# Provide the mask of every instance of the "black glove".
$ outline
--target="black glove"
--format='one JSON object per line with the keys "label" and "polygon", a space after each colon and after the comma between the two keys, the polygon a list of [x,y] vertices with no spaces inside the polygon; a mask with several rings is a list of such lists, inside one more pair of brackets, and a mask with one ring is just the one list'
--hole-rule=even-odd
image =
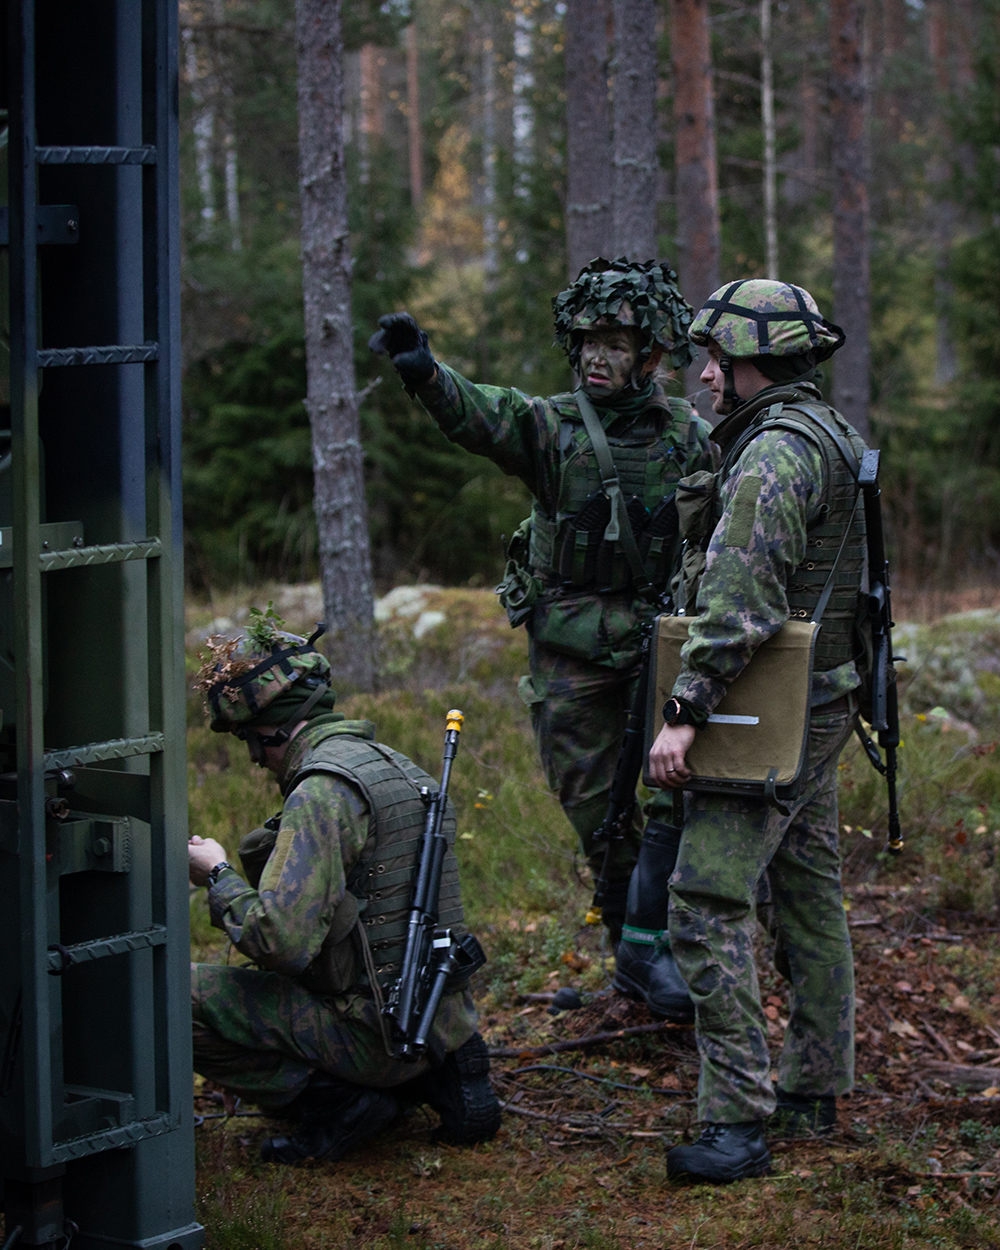
{"label": "black glove", "polygon": [[388,354],[404,385],[411,387],[427,382],[434,376],[436,365],[428,346],[428,337],[410,314],[403,312],[380,317],[378,323],[380,328],[369,340],[368,347],[374,352]]}

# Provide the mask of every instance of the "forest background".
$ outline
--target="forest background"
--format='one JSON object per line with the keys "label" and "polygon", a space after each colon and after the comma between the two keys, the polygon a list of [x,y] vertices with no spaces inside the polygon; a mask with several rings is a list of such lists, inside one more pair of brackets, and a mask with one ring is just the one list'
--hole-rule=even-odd
{"label": "forest background", "polygon": [[[527,511],[523,486],[445,441],[365,344],[379,314],[407,307],[429,331],[434,352],[472,378],[544,395],[568,387],[569,367],[552,341],[550,298],[567,282],[565,4],[555,0],[345,0],[345,138],[349,176],[355,348],[374,572],[379,590],[412,580],[491,585],[501,566],[500,543]],[[883,450],[885,494],[897,576],[907,586],[995,583],[1000,555],[1000,7],[995,0],[871,0],[862,5],[862,60],[870,210],[871,416],[873,439]],[[182,6],[184,399],[187,572],[192,589],[317,576],[302,317],[293,0],[187,0]],[[828,316],[833,308],[833,185],[830,2],[776,0],[770,7],[775,195],[772,214],[779,276],[810,288]],[[768,266],[761,4],[714,0],[709,5],[722,279],[762,276]],[[657,100],[656,224],[658,253],[677,262],[678,205],[669,13],[655,4]],[[616,46],[608,0],[609,72],[625,64],[635,46]],[[694,368],[684,380],[689,395],[700,390]]]}

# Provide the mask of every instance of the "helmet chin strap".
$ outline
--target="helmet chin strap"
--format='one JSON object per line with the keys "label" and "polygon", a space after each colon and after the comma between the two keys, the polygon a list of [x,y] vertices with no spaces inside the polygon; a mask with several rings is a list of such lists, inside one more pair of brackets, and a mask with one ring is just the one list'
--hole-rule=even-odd
{"label": "helmet chin strap", "polygon": [[734,378],[733,359],[724,355],[719,357],[719,365],[724,377],[723,406],[723,414],[728,415],[743,403],[736,390]]}

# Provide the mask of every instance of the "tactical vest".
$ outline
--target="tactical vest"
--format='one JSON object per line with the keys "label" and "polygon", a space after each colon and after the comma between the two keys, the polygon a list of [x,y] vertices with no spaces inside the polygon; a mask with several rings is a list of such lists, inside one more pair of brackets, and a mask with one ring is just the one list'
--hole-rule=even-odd
{"label": "tactical vest", "polygon": [[[572,395],[559,395],[551,401],[561,415],[561,460],[555,515],[548,514],[536,499],[532,509],[528,559],[532,574],[546,584],[610,593],[623,590],[634,580],[621,542],[604,543],[603,536],[610,513],[595,453]],[[619,433],[609,433],[607,438],[647,577],[654,588],[665,588],[677,547],[676,513],[672,504],[673,489],[688,469],[697,441],[697,426],[687,401],[666,397],[667,410],[657,404],[650,405]]]}
{"label": "tactical vest", "polygon": [[[413,883],[418,864],[426,811],[420,788],[438,789],[438,783],[406,757],[388,747],[351,734],[349,726],[333,724],[327,735],[307,753],[285,789],[285,799],[308,776],[327,773],[359,787],[370,807],[369,835],[358,859],[347,875],[347,894],[338,906],[324,945],[300,980],[316,993],[332,994],[365,987],[367,982],[358,946],[358,926],[363,926],[383,991],[398,977],[405,946]],[[456,828],[455,811],[449,800],[442,827],[448,842],[442,873],[438,924],[465,933],[454,844]]]}
{"label": "tactical vest", "polygon": [[[790,619],[811,620],[835,561],[837,568],[832,594],[824,612],[815,651],[814,672],[826,672],[859,657],[858,626],[866,558],[866,532],[863,506],[858,503],[857,475],[865,443],[841,415],[821,402],[796,395],[793,402],[778,399],[760,412],[725,451],[717,481],[724,482],[749,443],[765,430],[785,429],[802,435],[820,450],[826,472],[826,488],[818,517],[808,526],[805,557],[789,576],[786,593]],[[849,526],[849,531],[838,561],[837,556]]]}

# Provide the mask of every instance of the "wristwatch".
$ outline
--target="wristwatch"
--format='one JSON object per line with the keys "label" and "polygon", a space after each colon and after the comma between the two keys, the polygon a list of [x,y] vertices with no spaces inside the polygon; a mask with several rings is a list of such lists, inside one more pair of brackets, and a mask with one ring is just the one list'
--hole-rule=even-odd
{"label": "wristwatch", "polygon": [[219,877],[223,871],[232,867],[227,861],[223,860],[214,866],[207,874],[207,882],[208,888],[212,888],[217,882]]}
{"label": "wristwatch", "polygon": [[672,697],[663,704],[662,713],[665,724],[671,727],[683,725],[697,726],[696,719],[687,707],[683,705],[677,697]]}

